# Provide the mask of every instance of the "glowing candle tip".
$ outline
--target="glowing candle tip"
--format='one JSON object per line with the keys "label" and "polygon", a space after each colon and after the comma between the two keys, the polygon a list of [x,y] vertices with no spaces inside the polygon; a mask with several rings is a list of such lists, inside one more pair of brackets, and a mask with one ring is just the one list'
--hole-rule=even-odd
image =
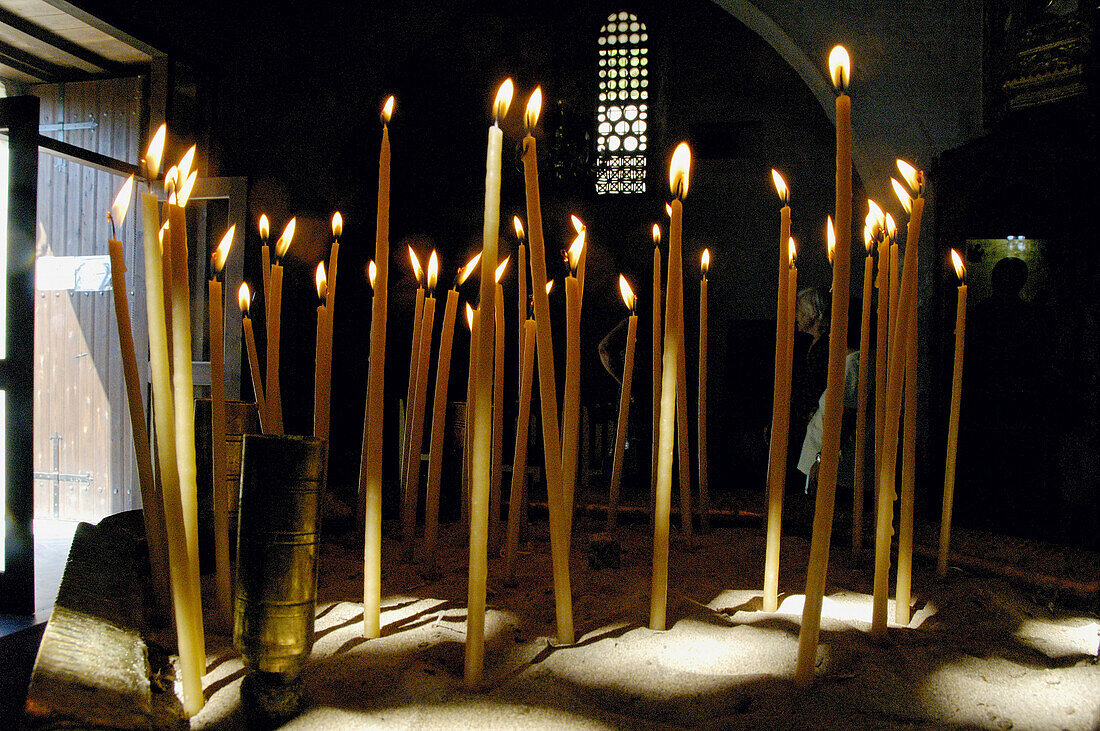
{"label": "glowing candle tip", "polygon": [[506,116],[512,99],[514,88],[512,80],[508,77],[501,85],[498,90],[495,98],[493,107],[494,113],[494,124],[498,124],[500,120]]}
{"label": "glowing candle tip", "polygon": [[342,234],[343,226],[343,221],[341,213],[338,211],[333,214],[332,221],[332,229],[334,238],[339,239]]}
{"label": "glowing candle tip", "polygon": [[966,269],[962,258],[956,249],[951,249],[951,256],[952,262],[957,276],[961,284],[965,284],[966,276]]}
{"label": "glowing candle tip", "polygon": [[510,261],[510,256],[504,259],[497,267],[495,271],[495,277],[494,282],[499,283],[501,279],[507,268]]}
{"label": "glowing candle tip", "polygon": [[395,97],[391,95],[385,100],[381,114],[382,120],[384,125],[388,123],[391,119],[395,104]]}
{"label": "glowing candle tip", "polygon": [[434,292],[438,280],[439,264],[439,259],[436,251],[434,249],[430,255],[427,270],[427,287],[430,292]]}
{"label": "glowing candle tip", "polygon": [[318,263],[315,272],[315,285],[318,297],[323,303],[327,294],[327,278],[323,261]]}
{"label": "glowing candle tip", "polygon": [[[689,145],[685,142],[681,142],[674,151],[670,167],[670,189],[673,195],[680,199],[686,197],[689,187],[689,179],[691,160],[691,151]],[[671,207],[669,209],[671,216]]]}
{"label": "glowing candle tip", "polygon": [[235,236],[235,225],[232,225],[225,233],[212,255],[212,264],[215,275],[221,272],[225,265]]}
{"label": "glowing candle tip", "polygon": [[238,291],[238,303],[244,317],[247,317],[250,305],[251,297],[251,293],[248,284],[243,281]]}
{"label": "glowing candle tip", "polygon": [[293,239],[296,227],[296,217],[292,217],[286,225],[277,242],[275,253],[277,260],[285,256],[290,246]]}
{"label": "glowing candle tip", "polygon": [[702,252],[701,259],[701,272],[704,280],[709,272],[710,256],[709,248],[707,248]]}
{"label": "glowing candle tip", "polygon": [[789,198],[790,194],[789,189],[782,175],[776,170],[772,168],[771,173],[774,185],[781,201],[785,205],[789,205]]}
{"label": "glowing candle tip", "polygon": [[120,228],[123,224],[128,211],[134,180],[134,176],[130,175],[121,187],[111,207],[110,212],[112,222]]}
{"label": "glowing candle tip", "polygon": [[850,79],[850,58],[847,50],[842,45],[837,45],[831,51],[829,57],[829,64],[831,80],[835,88],[842,93],[846,93]]}
{"label": "glowing candle tip", "polygon": [[270,232],[270,223],[266,214],[261,214],[258,225],[260,237],[263,243],[266,244],[269,238]]}
{"label": "glowing candle tip", "polygon": [[524,124],[525,130],[529,135],[537,124],[541,109],[542,97],[541,87],[537,87],[530,96],[527,103],[524,115]]}
{"label": "glowing candle tip", "polygon": [[619,287],[621,296],[626,307],[633,313],[635,309],[636,301],[636,297],[632,289],[626,279],[624,275],[620,274],[619,281]]}
{"label": "glowing candle tip", "polygon": [[522,243],[525,239],[525,233],[523,223],[518,215],[513,215],[513,224],[517,238]]}
{"label": "glowing candle tip", "polygon": [[661,239],[661,231],[660,226],[655,222],[652,227],[652,238],[655,246],[659,246]]}

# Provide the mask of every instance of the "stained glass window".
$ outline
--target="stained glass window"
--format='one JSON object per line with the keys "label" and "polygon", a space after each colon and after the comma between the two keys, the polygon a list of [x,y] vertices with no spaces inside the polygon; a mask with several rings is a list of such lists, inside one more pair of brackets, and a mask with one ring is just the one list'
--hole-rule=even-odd
{"label": "stained glass window", "polygon": [[648,60],[647,55],[648,35],[645,24],[633,13],[622,11],[611,14],[602,28],[598,39],[599,53],[599,90],[596,114],[597,133],[596,190],[598,194],[628,194],[645,192],[648,102]]}

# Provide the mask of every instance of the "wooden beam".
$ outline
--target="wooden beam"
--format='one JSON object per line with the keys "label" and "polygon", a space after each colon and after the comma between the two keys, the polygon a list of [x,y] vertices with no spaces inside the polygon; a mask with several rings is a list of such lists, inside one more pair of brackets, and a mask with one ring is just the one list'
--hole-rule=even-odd
{"label": "wooden beam", "polygon": [[124,74],[124,65],[108,59],[78,44],[28,20],[4,8],[0,8],[0,23],[12,28],[104,71],[119,75]]}
{"label": "wooden beam", "polygon": [[[48,83],[56,82],[59,78],[47,69],[43,68],[41,60],[0,42],[0,62],[23,73]],[[27,62],[27,58],[31,59],[35,63]],[[9,53],[9,50],[16,53]]]}
{"label": "wooden beam", "polygon": [[50,154],[104,171],[116,174],[142,176],[143,172],[139,166],[120,160],[43,135],[38,134],[38,148]]}
{"label": "wooden beam", "polygon": [[46,4],[110,36],[151,57],[158,55],[159,50],[151,46],[93,15],[83,10],[72,3],[65,0],[41,0]]}

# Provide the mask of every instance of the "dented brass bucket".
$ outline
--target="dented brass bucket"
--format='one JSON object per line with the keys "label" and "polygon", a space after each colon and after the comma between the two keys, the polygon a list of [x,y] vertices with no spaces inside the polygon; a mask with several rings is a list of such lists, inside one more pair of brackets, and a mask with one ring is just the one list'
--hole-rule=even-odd
{"label": "dented brass bucket", "polygon": [[319,506],[325,482],[326,441],[311,437],[247,434],[243,438],[234,610],[233,643],[242,654],[247,668],[294,677],[310,654],[313,634],[319,536]]}

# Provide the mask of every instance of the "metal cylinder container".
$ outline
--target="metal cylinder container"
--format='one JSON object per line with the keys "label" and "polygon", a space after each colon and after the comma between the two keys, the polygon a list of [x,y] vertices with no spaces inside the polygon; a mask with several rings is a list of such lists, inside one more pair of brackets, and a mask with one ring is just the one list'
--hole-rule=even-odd
{"label": "metal cylinder container", "polygon": [[243,441],[234,597],[234,646],[241,652],[247,668],[294,677],[308,658],[312,645],[316,597],[320,502],[325,483],[326,441],[312,437],[245,434]]}

